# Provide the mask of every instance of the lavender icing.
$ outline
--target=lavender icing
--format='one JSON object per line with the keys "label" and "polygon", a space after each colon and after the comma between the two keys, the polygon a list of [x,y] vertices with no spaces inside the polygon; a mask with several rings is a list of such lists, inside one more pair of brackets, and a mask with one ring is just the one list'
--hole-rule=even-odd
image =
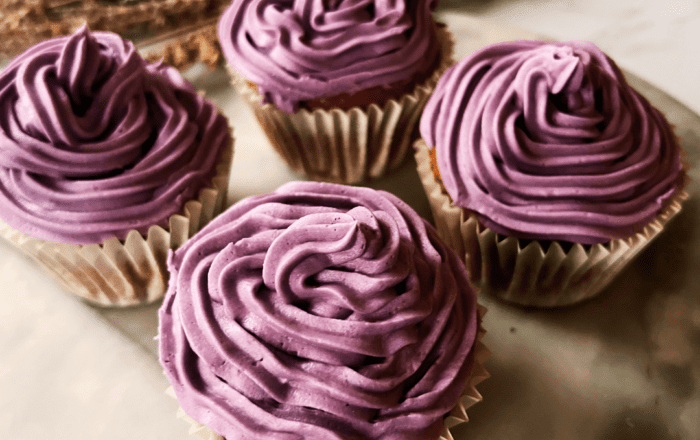
{"label": "lavender icing", "polygon": [[160,361],[183,409],[191,417],[229,439],[436,439],[443,425],[443,416],[455,406],[473,366],[473,349],[478,325],[475,299],[460,259],[438,239],[435,230],[408,206],[393,195],[364,188],[314,182],[292,182],[270,194],[244,199],[219,216],[169,257],[171,281],[159,314]]}
{"label": "lavender icing", "polygon": [[432,12],[437,0],[406,1],[360,0],[233,0],[220,19],[218,31],[223,53],[228,62],[246,78],[257,85],[264,103],[272,103],[287,113],[296,112],[300,102],[347,93],[351,93],[377,86],[389,86],[429,72],[440,53]]}
{"label": "lavender icing", "polygon": [[630,87],[614,62],[592,43],[583,41],[561,42],[512,41],[489,46],[462,60],[444,75],[427,105],[420,123],[421,136],[435,149],[441,178],[455,205],[474,211],[485,225],[496,232],[521,238],[562,240],[587,244],[601,243],[630,236],[640,227],[651,222],[682,183],[683,173],[679,155],[680,147],[671,127],[660,112]]}
{"label": "lavender icing", "polygon": [[166,226],[169,216],[181,211],[184,202],[195,197],[215,174],[217,163],[230,138],[227,122],[175,69],[159,63],[148,63],[139,56],[132,44],[115,34],[90,31],[84,26],[73,35],[47,40],[34,46],[10,62],[0,74],[0,215],[7,224],[28,235],[54,242],[77,244],[99,243],[113,236],[123,239],[128,231],[134,229],[144,234],[151,225]]}

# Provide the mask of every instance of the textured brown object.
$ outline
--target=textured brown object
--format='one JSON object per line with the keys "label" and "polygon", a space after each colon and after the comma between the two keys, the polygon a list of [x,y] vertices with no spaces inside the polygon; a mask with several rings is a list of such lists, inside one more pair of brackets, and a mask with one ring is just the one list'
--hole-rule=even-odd
{"label": "textured brown object", "polygon": [[217,20],[213,19],[210,24],[204,24],[195,28],[188,27],[175,31],[176,35],[165,34],[159,36],[155,39],[166,42],[158,49],[150,51],[144,57],[150,61],[157,61],[161,60],[170,65],[182,70],[197,62],[201,62],[211,68],[215,68],[222,62],[223,58],[217,35]]}
{"label": "textured brown object", "polygon": [[149,52],[149,59],[162,59],[180,69],[200,60],[210,65],[216,65],[222,59],[216,36],[216,22],[225,7],[230,4],[230,0],[3,0],[0,4],[0,53],[13,57],[43,40],[73,33],[85,22],[92,31],[110,31],[145,44],[165,41],[160,52]]}

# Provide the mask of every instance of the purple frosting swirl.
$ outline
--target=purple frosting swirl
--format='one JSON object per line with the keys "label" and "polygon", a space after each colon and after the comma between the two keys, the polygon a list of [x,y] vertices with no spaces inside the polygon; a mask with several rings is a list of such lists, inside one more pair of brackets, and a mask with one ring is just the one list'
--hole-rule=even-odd
{"label": "purple frosting swirl", "polygon": [[229,439],[437,439],[445,416],[457,403],[473,367],[473,350],[478,324],[475,298],[460,259],[437,238],[436,231],[394,195],[363,188],[313,182],[292,182],[267,195],[248,198],[232,206],[170,256],[171,283],[160,311],[160,361],[185,413]]}
{"label": "purple frosting swirl", "polygon": [[219,21],[219,38],[225,58],[246,78],[257,85],[265,103],[270,102],[289,114],[298,110],[299,102],[355,92],[377,86],[388,86],[403,81],[408,81],[418,74],[424,75],[433,67],[440,51],[432,14],[436,0],[405,1],[365,0],[234,0]]}
{"label": "purple frosting swirl", "polygon": [[513,41],[487,47],[462,60],[443,76],[425,110],[420,124],[421,136],[435,149],[441,178],[455,205],[474,211],[485,225],[496,232],[521,238],[560,240],[591,244],[627,237],[655,218],[671,195],[682,185],[683,173],[679,157],[680,148],[672,129],[660,112],[628,85],[618,67],[592,43],[580,41],[557,43],[529,41]]}
{"label": "purple frosting swirl", "polygon": [[77,244],[99,243],[113,236],[123,239],[129,230],[135,229],[144,234],[154,223],[166,227],[169,216],[180,211],[184,202],[193,198],[215,176],[217,162],[230,139],[227,123],[214,106],[199,96],[193,86],[184,80],[173,67],[145,62],[131,44],[112,33],[91,32],[84,26],[71,36],[47,40],[29,49],[6,66],[0,74],[0,216],[10,226],[31,236],[55,242]]}

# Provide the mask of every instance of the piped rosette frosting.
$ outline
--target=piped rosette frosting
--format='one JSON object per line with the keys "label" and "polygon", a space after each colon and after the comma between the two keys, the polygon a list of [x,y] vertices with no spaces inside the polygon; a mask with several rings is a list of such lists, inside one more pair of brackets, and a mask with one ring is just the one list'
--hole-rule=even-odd
{"label": "piped rosette frosting", "polygon": [[409,82],[417,76],[427,76],[434,69],[440,50],[432,14],[436,2],[432,0],[407,1],[363,0],[235,0],[223,14],[219,23],[219,38],[226,60],[246,78],[257,86],[264,103],[272,103],[285,112],[292,113],[298,109],[300,102],[360,91],[379,86],[388,88],[398,83]]}
{"label": "piped rosette frosting", "polygon": [[171,283],[160,311],[160,361],[185,413],[228,439],[436,439],[443,428],[444,418],[457,403],[474,364],[474,347],[478,326],[475,297],[460,259],[442,244],[433,228],[394,195],[365,188],[310,182],[287,183],[272,194],[244,199],[227,210],[170,256]]}
{"label": "piped rosette frosting", "polygon": [[483,48],[455,65],[443,76],[425,110],[420,126],[421,136],[435,151],[440,177],[454,205],[473,211],[484,225],[497,233],[527,239],[561,240],[586,244],[601,243],[630,236],[657,216],[669,199],[683,184],[684,174],[679,156],[680,147],[671,127],[660,112],[628,85],[616,64],[592,43],[580,41],[561,42],[511,41]]}
{"label": "piped rosette frosting", "polygon": [[6,223],[30,236],[58,243],[83,244],[97,243],[114,236],[122,240],[130,229],[144,234],[151,225],[167,226],[169,216],[179,212],[184,204],[210,183],[223,152],[231,141],[226,119],[170,66],[145,62],[131,43],[112,33],[91,32],[84,26],[73,35],[44,41],[17,57],[0,72],[0,104],[3,116],[0,122],[0,214]]}

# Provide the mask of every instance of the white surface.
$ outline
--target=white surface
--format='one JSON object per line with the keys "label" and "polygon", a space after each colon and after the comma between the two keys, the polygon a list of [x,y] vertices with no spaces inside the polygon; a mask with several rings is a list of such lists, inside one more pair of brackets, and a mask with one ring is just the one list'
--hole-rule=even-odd
{"label": "white surface", "polygon": [[[700,407],[697,352],[688,352],[689,340],[700,340],[700,312],[697,303],[686,299],[656,300],[663,283],[653,292],[646,292],[643,273],[632,272],[632,287],[621,280],[612,287],[645,292],[650,304],[639,310],[640,320],[629,319],[614,311],[636,306],[624,297],[611,295],[611,300],[585,306],[597,319],[596,324],[575,319],[581,309],[561,312],[524,314],[519,310],[491,305],[487,320],[487,344],[493,353],[489,368],[494,376],[483,384],[485,400],[470,411],[472,423],[458,430],[459,439],[600,438],[623,438],[620,433],[636,433],[629,438],[700,438]],[[184,423],[174,417],[176,402],[163,393],[167,385],[156,359],[156,306],[122,310],[94,309],[60,290],[40,269],[0,240],[0,439],[147,439],[192,440]],[[590,39],[606,51],[624,68],[646,79],[700,114],[700,9],[696,1],[530,1],[444,0],[440,13],[458,40],[458,58],[467,53],[474,37],[473,21],[458,14],[462,11],[560,39]],[[231,203],[247,195],[265,193],[293,177],[265,141],[252,115],[227,87],[225,76],[191,72],[195,81],[207,85],[208,93],[228,112],[237,139],[230,199]],[[695,375],[666,375],[686,381],[669,388],[659,358],[668,366],[684,366]],[[375,185],[396,188],[405,170]],[[610,418],[607,430],[587,421]],[[546,341],[523,354],[528,341]],[[663,257],[673,259],[674,255],[664,248]],[[646,255],[651,265],[656,256]],[[618,412],[609,416],[610,407]]]}

